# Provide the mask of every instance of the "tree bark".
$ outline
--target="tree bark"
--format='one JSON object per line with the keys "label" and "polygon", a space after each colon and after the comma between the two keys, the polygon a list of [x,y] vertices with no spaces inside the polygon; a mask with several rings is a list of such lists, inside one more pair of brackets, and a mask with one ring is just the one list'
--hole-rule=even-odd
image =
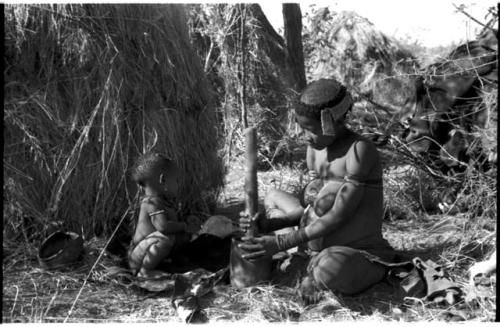
{"label": "tree bark", "polygon": [[283,4],[283,11],[285,35],[285,40],[277,33],[269,22],[258,4],[252,4],[249,8],[253,16],[257,21],[263,37],[259,38],[261,48],[265,50],[273,63],[277,67],[280,74],[283,78],[286,86],[292,93],[298,93],[305,87],[306,83],[302,42],[302,21],[301,12],[299,4]]}
{"label": "tree bark", "polygon": [[286,3],[282,5],[283,9],[284,28],[285,40],[287,52],[287,62],[290,75],[289,79],[293,90],[300,92],[306,85],[305,70],[302,41],[302,17],[299,4],[294,4]]}

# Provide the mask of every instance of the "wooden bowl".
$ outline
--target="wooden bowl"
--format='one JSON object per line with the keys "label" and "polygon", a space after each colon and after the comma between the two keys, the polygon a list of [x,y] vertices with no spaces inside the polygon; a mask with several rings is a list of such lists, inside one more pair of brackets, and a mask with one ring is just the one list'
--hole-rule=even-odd
{"label": "wooden bowl", "polygon": [[49,236],[42,244],[39,250],[38,257],[41,266],[48,269],[55,269],[64,268],[71,264],[77,262],[83,251],[83,238],[78,234],[71,232],[67,232],[57,231]]}

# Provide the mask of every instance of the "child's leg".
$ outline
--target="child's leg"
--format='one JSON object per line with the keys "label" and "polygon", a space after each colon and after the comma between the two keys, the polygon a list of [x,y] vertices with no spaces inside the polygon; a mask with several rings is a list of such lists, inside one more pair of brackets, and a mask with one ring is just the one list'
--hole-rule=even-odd
{"label": "child's leg", "polygon": [[168,237],[158,232],[156,232],[151,234],[133,247],[129,252],[128,258],[130,267],[136,274],[139,270],[143,273],[147,270],[155,268],[163,259],[169,255],[173,246],[175,238],[173,237]]}
{"label": "child's leg", "polygon": [[166,258],[170,254],[174,244],[174,237],[164,237],[158,238],[157,242],[151,245],[146,253],[142,262],[142,270],[151,270],[156,268],[162,260]]}

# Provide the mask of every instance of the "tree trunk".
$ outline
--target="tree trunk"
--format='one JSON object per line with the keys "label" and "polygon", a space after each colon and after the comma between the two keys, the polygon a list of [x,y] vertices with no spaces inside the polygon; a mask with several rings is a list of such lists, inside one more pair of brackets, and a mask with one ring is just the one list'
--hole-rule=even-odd
{"label": "tree trunk", "polygon": [[253,16],[257,21],[263,37],[259,39],[261,48],[265,50],[273,63],[277,68],[284,81],[290,96],[301,91],[305,87],[306,83],[301,34],[302,30],[301,12],[299,4],[283,4],[283,11],[285,35],[285,40],[277,33],[269,22],[258,4],[253,4],[249,7]]}
{"label": "tree trunk", "polygon": [[294,91],[299,92],[306,86],[305,68],[304,61],[302,41],[302,17],[299,4],[294,4],[286,3],[282,5],[283,9],[284,29],[287,54],[287,63],[290,76],[288,77],[290,86]]}

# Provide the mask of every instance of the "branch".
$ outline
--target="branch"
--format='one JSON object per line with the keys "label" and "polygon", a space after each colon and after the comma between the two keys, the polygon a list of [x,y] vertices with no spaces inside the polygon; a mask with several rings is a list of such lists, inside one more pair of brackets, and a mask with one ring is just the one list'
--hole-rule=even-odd
{"label": "branch", "polygon": [[481,22],[475,18],[473,17],[464,10],[462,6],[458,6],[454,4],[453,5],[456,9],[457,10],[462,13],[470,19],[478,24],[495,32],[495,30],[489,26]]}

